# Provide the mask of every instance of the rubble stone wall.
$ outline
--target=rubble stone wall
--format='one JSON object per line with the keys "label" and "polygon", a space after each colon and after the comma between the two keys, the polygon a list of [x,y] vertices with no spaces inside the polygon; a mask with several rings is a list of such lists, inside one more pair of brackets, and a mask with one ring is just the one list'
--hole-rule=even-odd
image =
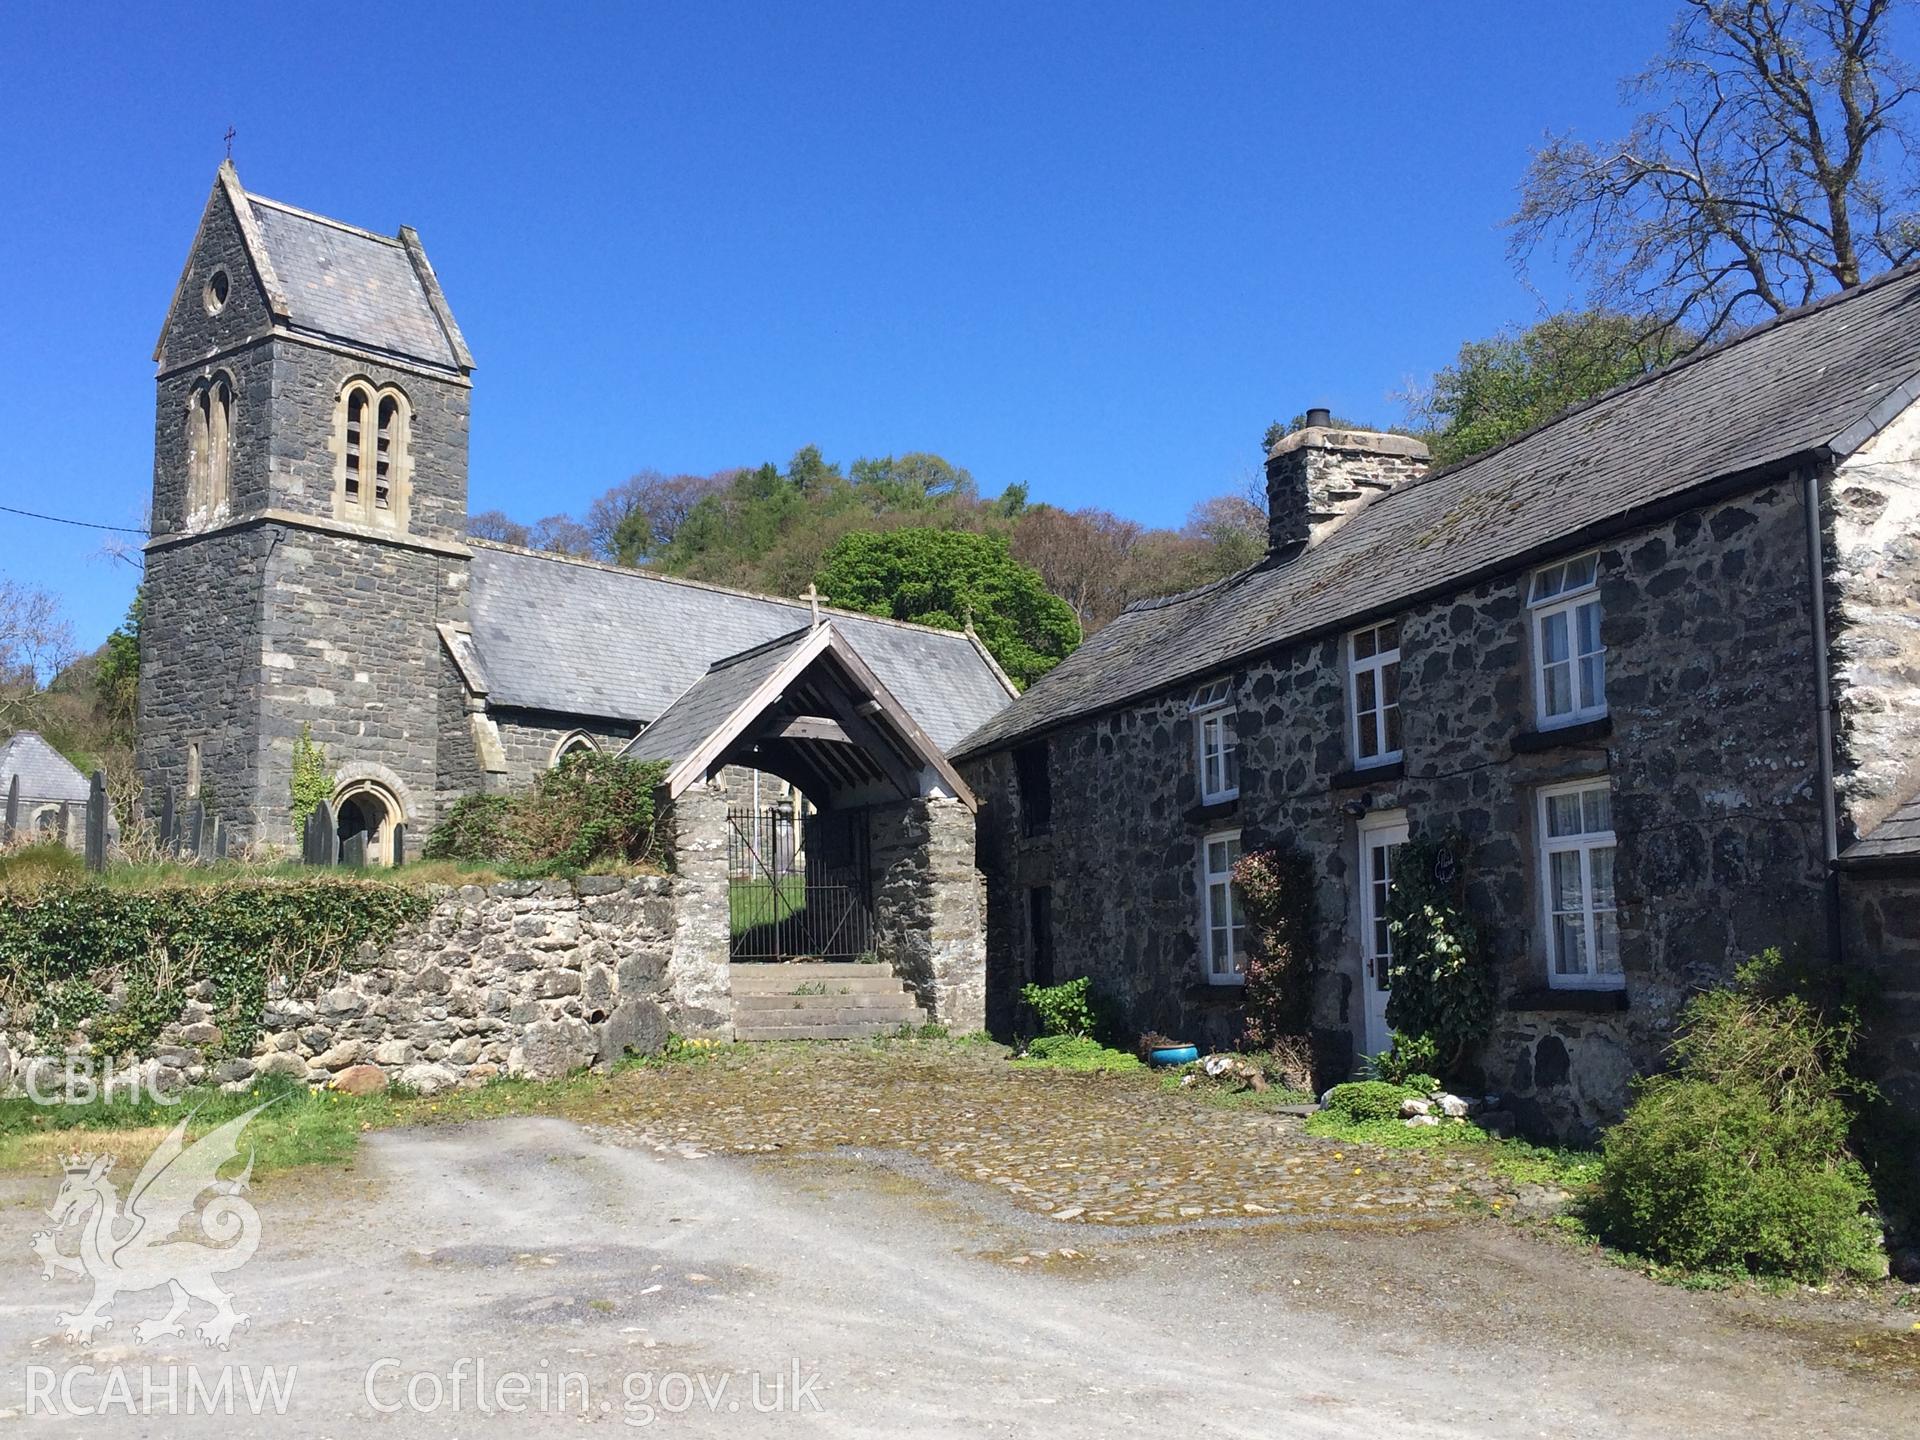
{"label": "rubble stone wall", "polygon": [[[141,1063],[142,1076],[164,1086],[206,1081],[244,1087],[267,1074],[326,1084],[357,1070],[359,1081],[383,1079],[428,1092],[505,1075],[544,1077],[661,1049],[670,1031],[685,1031],[671,973],[676,919],[675,881],[669,877],[584,876],[573,879],[458,887],[438,896],[429,915],[382,946],[369,945],[330,974],[298,987],[276,984],[268,996],[257,1041],[243,1054],[231,1053],[212,1010],[210,988],[195,995]],[[26,1065],[63,1066],[65,1057],[33,1057],[25,1035],[0,1030],[0,1082],[22,1083]]]}

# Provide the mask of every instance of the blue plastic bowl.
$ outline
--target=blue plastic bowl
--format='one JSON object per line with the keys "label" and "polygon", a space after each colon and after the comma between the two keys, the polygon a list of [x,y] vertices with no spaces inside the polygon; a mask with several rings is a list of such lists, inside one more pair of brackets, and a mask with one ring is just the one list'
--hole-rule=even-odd
{"label": "blue plastic bowl", "polygon": [[1151,1064],[1165,1066],[1174,1066],[1192,1063],[1198,1061],[1199,1053],[1196,1046],[1190,1044],[1153,1049],[1149,1053]]}

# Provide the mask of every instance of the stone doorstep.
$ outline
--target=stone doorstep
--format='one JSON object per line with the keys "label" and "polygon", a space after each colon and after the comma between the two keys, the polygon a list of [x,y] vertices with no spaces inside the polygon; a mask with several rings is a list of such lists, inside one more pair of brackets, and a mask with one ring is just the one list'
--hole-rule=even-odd
{"label": "stone doorstep", "polygon": [[787,963],[735,962],[728,966],[737,986],[742,980],[750,982],[763,978],[793,977],[792,983],[839,977],[882,977],[892,980],[893,972],[887,965],[876,963],[846,962],[796,962]]}
{"label": "stone doorstep", "polygon": [[884,992],[875,991],[840,994],[836,993],[795,995],[768,993],[734,994],[734,1012],[787,1013],[818,1009],[844,1009],[885,1008],[908,1003],[907,993],[900,985],[893,985]]}
{"label": "stone doorstep", "polygon": [[758,979],[746,982],[735,980],[731,988],[734,994],[742,996],[787,996],[810,991],[817,994],[822,986],[826,993],[846,993],[866,995],[896,994],[904,983],[899,977],[888,975],[884,977],[857,977],[783,978],[776,983]]}
{"label": "stone doorstep", "polygon": [[901,1024],[922,1024],[930,1018],[921,1007],[904,1002],[896,1006],[884,1008],[757,1012],[735,1015],[735,1028],[743,1030],[812,1030],[824,1027],[867,1026],[887,1031]]}
{"label": "stone doorstep", "polygon": [[[774,1027],[736,1027],[736,1039],[742,1041],[819,1041],[872,1039],[890,1034],[898,1028],[898,1024],[840,1024],[834,1025]],[[901,1023],[924,1023],[923,1014],[918,1021]]]}

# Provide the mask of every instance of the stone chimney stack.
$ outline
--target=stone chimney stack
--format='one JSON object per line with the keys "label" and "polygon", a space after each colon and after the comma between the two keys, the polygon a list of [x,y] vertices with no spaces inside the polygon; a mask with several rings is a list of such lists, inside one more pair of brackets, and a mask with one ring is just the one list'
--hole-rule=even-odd
{"label": "stone chimney stack", "polygon": [[1318,541],[1373,498],[1428,470],[1428,446],[1415,438],[1378,432],[1335,428],[1327,408],[1307,410],[1304,426],[1284,436],[1271,448],[1266,463],[1269,522],[1269,558],[1289,556]]}

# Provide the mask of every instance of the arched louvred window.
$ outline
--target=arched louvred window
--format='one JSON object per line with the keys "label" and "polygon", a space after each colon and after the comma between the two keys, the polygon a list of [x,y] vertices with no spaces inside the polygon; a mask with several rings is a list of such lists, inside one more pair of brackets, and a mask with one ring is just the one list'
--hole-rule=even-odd
{"label": "arched louvred window", "polygon": [[408,403],[405,394],[395,386],[376,387],[369,379],[355,378],[342,389],[336,424],[338,462],[335,504],[336,517],[357,524],[404,531],[408,528]]}
{"label": "arched louvred window", "polygon": [[211,445],[208,395],[204,387],[195,387],[190,396],[187,421],[188,479],[185,507],[187,515],[191,517],[206,509],[209,502]]}
{"label": "arched louvred window", "polygon": [[400,406],[397,398],[389,394],[380,398],[377,414],[377,448],[374,472],[373,507],[376,511],[391,512],[394,508],[394,466],[399,452]]}
{"label": "arched louvred window", "polygon": [[232,390],[227,378],[223,375],[216,377],[206,392],[207,432],[207,453],[205,503],[210,510],[217,511],[228,505],[232,414]]}
{"label": "arched louvred window", "polygon": [[343,500],[349,512],[358,512],[364,507],[363,492],[364,470],[363,442],[367,415],[368,394],[362,389],[354,386],[346,396],[345,462]]}

